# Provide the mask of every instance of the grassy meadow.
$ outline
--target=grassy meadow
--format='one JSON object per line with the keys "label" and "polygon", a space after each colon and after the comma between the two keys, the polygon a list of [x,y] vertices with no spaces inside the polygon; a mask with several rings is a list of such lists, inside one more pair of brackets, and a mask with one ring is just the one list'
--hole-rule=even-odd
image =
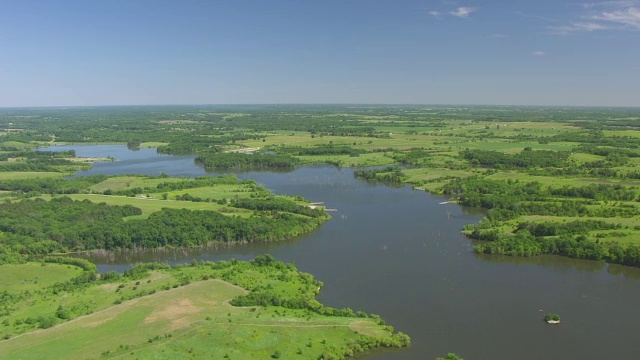
{"label": "grassy meadow", "polygon": [[[379,324],[378,318],[323,315],[308,309],[295,309],[278,306],[232,306],[232,299],[247,294],[251,283],[264,283],[284,297],[293,297],[304,291],[313,296],[317,290],[310,276],[297,272],[292,266],[258,266],[254,264],[236,262],[217,265],[212,263],[162,270],[154,270],[132,278],[123,277],[116,280],[95,282],[74,288],[53,285],[71,282],[83,270],[70,265],[32,263],[0,266],[0,278],[14,277],[11,283],[5,283],[8,294],[23,297],[22,301],[12,303],[0,326],[3,339],[0,343],[0,358],[33,359],[53,359],[64,353],[65,359],[114,358],[145,358],[172,359],[185,357],[247,359],[278,357],[287,358],[315,358],[344,349],[365,338],[382,340],[391,339],[392,333],[388,327]],[[26,320],[49,316],[55,320],[52,327],[40,328]],[[38,278],[38,283],[28,282],[26,278]],[[61,309],[69,310],[61,319]],[[217,278],[227,276],[228,282]]]}

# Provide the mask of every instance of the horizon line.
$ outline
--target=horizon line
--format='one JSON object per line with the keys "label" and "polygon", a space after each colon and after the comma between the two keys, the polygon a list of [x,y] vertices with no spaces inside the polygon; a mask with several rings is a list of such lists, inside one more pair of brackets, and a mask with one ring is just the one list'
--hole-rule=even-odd
{"label": "horizon line", "polygon": [[462,103],[197,103],[181,104],[178,103],[174,104],[117,104],[95,105],[41,105],[19,106],[0,106],[0,109],[51,109],[74,108],[120,107],[147,107],[194,106],[429,106],[442,107],[446,106],[467,107],[486,107],[490,106],[505,107],[539,107],[562,108],[625,108],[640,109],[640,105],[560,105],[538,104],[484,104]]}

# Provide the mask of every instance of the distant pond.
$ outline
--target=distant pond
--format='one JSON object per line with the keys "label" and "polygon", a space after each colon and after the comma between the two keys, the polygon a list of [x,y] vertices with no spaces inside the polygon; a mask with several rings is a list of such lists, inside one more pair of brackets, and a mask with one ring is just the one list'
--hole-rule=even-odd
{"label": "distant pond", "polygon": [[[409,186],[391,187],[355,179],[352,169],[321,165],[302,167],[288,173],[254,172],[236,173],[240,179],[251,178],[275,192],[298,195],[338,210],[329,221],[311,234],[284,242],[241,245],[214,249],[181,251],[154,251],[88,256],[103,271],[110,269],[123,270],[137,262],[145,261],[188,262],[192,260],[250,259],[260,254],[269,253],[281,260],[294,263],[300,270],[311,273],[325,284],[318,300],[329,306],[344,307],[380,314],[389,324],[411,336],[413,344],[410,349],[375,353],[367,359],[433,359],[452,351],[467,359],[638,359],[637,333],[640,316],[640,270],[597,262],[550,256],[527,258],[477,255],[473,253],[471,242],[459,233],[464,224],[479,222],[483,212],[450,204],[440,205],[445,198],[413,189]],[[52,151],[75,150],[78,156],[117,158],[114,162],[96,163],[90,170],[77,172],[77,176],[100,174],[137,174],[183,176],[200,176],[208,173],[193,162],[194,156],[158,155],[153,148],[134,151],[118,145],[74,146],[49,147]],[[563,323],[556,326],[545,325],[543,318],[547,312],[560,313]]]}

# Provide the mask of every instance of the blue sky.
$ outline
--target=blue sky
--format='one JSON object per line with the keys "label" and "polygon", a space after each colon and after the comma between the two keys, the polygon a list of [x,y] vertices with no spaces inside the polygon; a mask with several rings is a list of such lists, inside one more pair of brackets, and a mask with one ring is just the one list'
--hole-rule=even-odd
{"label": "blue sky", "polygon": [[556,0],[435,1],[323,0],[229,0],[191,1],[93,0],[0,0],[0,106],[59,106],[82,105],[282,103],[387,103],[640,106],[640,0],[592,2]]}

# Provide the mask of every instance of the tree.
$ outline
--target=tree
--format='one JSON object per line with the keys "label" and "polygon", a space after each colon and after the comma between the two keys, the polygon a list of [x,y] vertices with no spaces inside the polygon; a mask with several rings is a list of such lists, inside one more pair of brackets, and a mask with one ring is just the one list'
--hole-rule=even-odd
{"label": "tree", "polygon": [[449,353],[444,357],[439,357],[435,359],[437,360],[464,360],[463,358],[454,353]]}

